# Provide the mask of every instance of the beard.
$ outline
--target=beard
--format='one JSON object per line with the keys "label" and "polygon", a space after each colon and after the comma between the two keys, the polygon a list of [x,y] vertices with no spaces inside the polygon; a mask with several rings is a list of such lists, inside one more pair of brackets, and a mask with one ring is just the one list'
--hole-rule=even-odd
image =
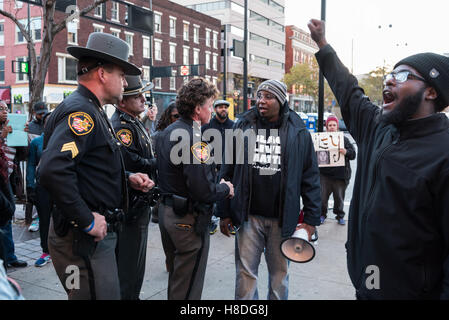
{"label": "beard", "polygon": [[226,120],[228,118],[228,114],[226,113],[216,113],[217,117],[222,120]]}
{"label": "beard", "polygon": [[422,88],[421,90],[414,95],[407,97],[392,110],[385,114],[383,109],[379,120],[387,124],[391,124],[398,125],[403,123],[407,121],[416,113],[420,106],[422,101],[422,97],[424,92],[426,88]]}

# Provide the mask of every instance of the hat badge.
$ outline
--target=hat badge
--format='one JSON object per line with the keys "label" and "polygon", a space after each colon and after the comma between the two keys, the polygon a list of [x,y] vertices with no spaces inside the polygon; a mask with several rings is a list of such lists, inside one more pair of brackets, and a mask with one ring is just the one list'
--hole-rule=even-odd
{"label": "hat badge", "polygon": [[429,75],[430,77],[435,79],[436,78],[441,74],[434,68],[429,72]]}

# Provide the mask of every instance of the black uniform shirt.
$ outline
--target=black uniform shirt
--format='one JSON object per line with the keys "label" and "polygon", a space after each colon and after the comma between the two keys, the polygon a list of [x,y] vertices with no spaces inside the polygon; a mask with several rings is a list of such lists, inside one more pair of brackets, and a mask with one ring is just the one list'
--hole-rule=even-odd
{"label": "black uniform shirt", "polygon": [[157,162],[159,181],[159,185],[162,194],[174,194],[187,197],[193,200],[209,204],[219,200],[223,200],[229,193],[229,187],[224,184],[215,184],[216,180],[214,166],[211,159],[208,145],[201,141],[201,128],[197,123],[190,119],[181,118],[173,123],[157,136],[156,143]]}
{"label": "black uniform shirt", "polygon": [[153,154],[150,136],[139,119],[135,118],[128,114],[117,109],[111,118],[111,121],[114,128],[117,139],[122,143],[123,147],[121,148],[125,166],[127,171],[147,173],[149,177],[155,180],[156,166],[156,161]]}
{"label": "black uniform shirt", "polygon": [[42,184],[50,193],[59,210],[72,224],[85,228],[89,226],[93,219],[92,211],[100,212],[105,209],[122,208],[122,189],[127,189],[120,151],[120,146],[108,124],[108,120],[95,95],[84,86],[79,85],[77,89],[58,106],[47,121],[44,138],[44,149],[40,164],[40,180]]}

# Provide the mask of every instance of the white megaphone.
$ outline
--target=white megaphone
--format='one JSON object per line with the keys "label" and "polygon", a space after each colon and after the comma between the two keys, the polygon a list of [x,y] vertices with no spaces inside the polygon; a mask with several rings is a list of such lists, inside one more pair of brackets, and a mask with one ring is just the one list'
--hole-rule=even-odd
{"label": "white megaphone", "polygon": [[[281,246],[281,251],[284,256],[288,259],[293,262],[300,263],[305,263],[310,261],[314,258],[315,254],[315,250],[313,245],[308,241],[308,232],[304,229],[300,229],[295,231],[291,237],[286,239],[282,241]],[[315,242],[314,241],[318,240],[318,235],[316,231],[312,236],[311,241]]]}

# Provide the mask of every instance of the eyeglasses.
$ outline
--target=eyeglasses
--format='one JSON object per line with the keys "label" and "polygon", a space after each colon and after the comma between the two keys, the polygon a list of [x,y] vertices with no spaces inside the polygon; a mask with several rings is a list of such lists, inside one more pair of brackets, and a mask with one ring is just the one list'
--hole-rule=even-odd
{"label": "eyeglasses", "polygon": [[405,70],[401,70],[403,71],[392,72],[386,75],[384,79],[384,84],[385,86],[387,82],[392,80],[393,79],[398,83],[403,83],[407,81],[408,80],[419,80],[424,82],[428,82],[425,79],[415,74],[411,73],[411,71]]}
{"label": "eyeglasses", "polygon": [[0,106],[0,111],[9,111],[9,108],[4,106]]}
{"label": "eyeglasses", "polygon": [[269,93],[265,94],[264,94],[260,92],[257,95],[257,97],[259,100],[263,98],[266,100],[270,100],[275,99],[275,95]]}

